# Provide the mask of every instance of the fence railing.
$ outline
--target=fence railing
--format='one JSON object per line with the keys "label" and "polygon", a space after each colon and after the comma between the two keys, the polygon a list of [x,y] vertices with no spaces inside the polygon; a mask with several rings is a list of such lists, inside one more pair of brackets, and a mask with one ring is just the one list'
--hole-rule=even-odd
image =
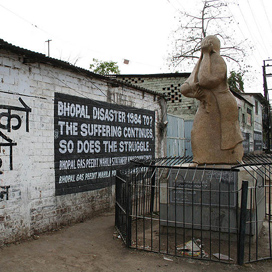
{"label": "fence railing", "polygon": [[271,157],[264,157],[251,156],[242,163],[234,167],[221,168],[217,166],[190,167],[191,158],[163,158],[152,161],[135,162],[126,169],[118,172],[116,179],[116,227],[127,246],[133,248],[176,256],[181,256],[206,260],[241,264],[249,262],[272,258],[271,249],[271,190],[270,175]]}

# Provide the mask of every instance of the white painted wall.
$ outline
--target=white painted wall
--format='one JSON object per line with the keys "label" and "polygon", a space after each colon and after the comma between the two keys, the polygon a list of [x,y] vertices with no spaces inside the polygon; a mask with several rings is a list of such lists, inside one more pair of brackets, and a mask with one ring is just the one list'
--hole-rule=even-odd
{"label": "white painted wall", "polygon": [[[23,107],[19,100],[20,97],[31,110],[29,117],[29,132],[26,128],[26,112],[14,110],[10,113],[19,115],[22,122],[20,129],[8,131],[4,128],[0,128],[0,132],[18,145],[12,147],[13,170],[10,169],[10,148],[5,146],[0,147],[0,154],[3,164],[0,170],[4,173],[0,175],[0,186],[10,185],[8,200],[0,201],[0,244],[15,241],[43,231],[51,230],[62,224],[67,224],[83,219],[114,206],[114,185],[98,190],[60,196],[55,197],[54,146],[54,92],[61,93],[139,108],[143,108],[155,111],[156,115],[156,157],[165,156],[165,151],[164,135],[160,133],[157,125],[163,118],[164,102],[153,94],[129,87],[113,87],[100,79],[87,77],[81,74],[55,67],[49,64],[45,64],[34,62],[23,65],[23,56],[1,50],[0,55],[0,105],[18,107]],[[3,115],[0,121],[3,127],[8,120]],[[18,121],[13,117],[11,125],[16,127]],[[7,143],[4,138],[0,136],[0,143]],[[6,113],[7,109],[0,109],[0,113]]]}

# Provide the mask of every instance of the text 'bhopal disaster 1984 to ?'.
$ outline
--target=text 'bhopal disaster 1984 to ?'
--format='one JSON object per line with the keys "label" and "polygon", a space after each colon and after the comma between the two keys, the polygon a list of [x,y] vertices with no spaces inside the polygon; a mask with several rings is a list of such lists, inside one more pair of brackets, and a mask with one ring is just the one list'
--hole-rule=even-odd
{"label": "text 'bhopal disaster 1984 to ?'", "polygon": [[101,103],[102,106],[95,106],[87,103],[79,103],[70,102],[59,100],[56,107],[55,116],[57,115],[57,122],[55,122],[55,130],[57,130],[57,144],[56,148],[59,165],[58,170],[59,174],[58,181],[59,184],[93,180],[110,177],[116,175],[116,168],[126,164],[131,160],[136,159],[151,159],[154,151],[154,112],[126,107],[116,106],[110,109],[110,104],[105,103]]}
{"label": "text 'bhopal disaster 1984 to ?'", "polygon": [[[86,119],[83,122],[58,120],[59,136],[81,136],[81,138],[75,142],[71,139],[70,140],[64,139],[60,140],[59,145],[59,152],[63,154],[76,152],[77,154],[83,153],[98,154],[102,152],[106,153],[119,152],[144,152],[150,150],[150,145],[148,139],[153,139],[154,135],[153,136],[152,124],[154,121],[152,116],[130,112],[126,112],[117,110],[94,107],[92,107],[92,114],[91,116],[88,106],[58,101],[58,116]],[[83,137],[99,137],[99,140],[88,140]],[[117,125],[103,124],[103,121],[115,123]],[[112,140],[108,138],[121,139],[120,141]],[[103,136],[108,139],[102,140]],[[90,121],[92,115],[92,122]],[[123,125],[118,125],[120,123]]]}

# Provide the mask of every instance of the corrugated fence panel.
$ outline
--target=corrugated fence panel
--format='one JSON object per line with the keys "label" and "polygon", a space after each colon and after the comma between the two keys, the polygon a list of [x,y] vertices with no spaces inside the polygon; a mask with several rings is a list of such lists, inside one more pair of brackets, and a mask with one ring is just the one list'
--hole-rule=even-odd
{"label": "corrugated fence panel", "polygon": [[167,138],[167,156],[184,156],[185,154],[185,148],[184,141],[185,143],[184,125],[184,121],[182,118],[170,115],[168,115]]}
{"label": "corrugated fence panel", "polygon": [[193,154],[192,155],[191,138],[191,132],[193,124],[193,120],[186,120],[188,121],[184,121],[184,125],[185,141],[185,155],[188,156],[192,156]]}

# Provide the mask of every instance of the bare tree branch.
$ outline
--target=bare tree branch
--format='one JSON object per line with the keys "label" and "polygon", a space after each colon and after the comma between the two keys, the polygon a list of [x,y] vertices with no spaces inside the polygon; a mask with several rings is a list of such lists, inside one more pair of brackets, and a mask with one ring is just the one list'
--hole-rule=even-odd
{"label": "bare tree branch", "polygon": [[177,67],[186,62],[186,64],[191,61],[198,58],[202,39],[209,35],[216,35],[220,37],[221,43],[221,51],[226,58],[238,66],[240,70],[242,61],[246,54],[245,41],[238,40],[238,43],[233,37],[233,32],[236,30],[231,28],[232,20],[232,16],[227,10],[226,0],[203,0],[203,5],[201,9],[198,13],[192,14],[185,12],[181,12],[181,17],[180,19],[181,25],[174,33],[176,36],[173,49],[170,60],[172,62],[172,66]]}

